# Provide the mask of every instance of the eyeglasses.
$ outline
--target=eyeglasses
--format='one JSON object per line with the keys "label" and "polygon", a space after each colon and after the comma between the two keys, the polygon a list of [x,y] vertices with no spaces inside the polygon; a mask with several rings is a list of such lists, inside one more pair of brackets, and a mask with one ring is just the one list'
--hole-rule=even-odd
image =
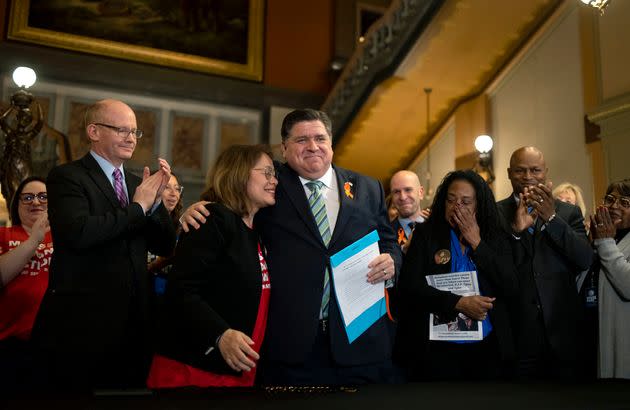
{"label": "eyeglasses", "polygon": [[464,197],[464,198],[447,197],[446,202],[448,205],[453,206],[457,204],[458,202],[462,204],[464,206],[470,206],[475,204],[475,199],[471,198]]}
{"label": "eyeglasses", "polygon": [[618,197],[614,195],[610,194],[606,195],[603,200],[603,204],[608,207],[614,206],[613,205],[618,201],[620,207],[625,208],[630,208],[630,198],[628,197],[620,196]]}
{"label": "eyeglasses", "polygon": [[143,131],[139,129],[130,129],[123,127],[117,127],[112,125],[101,123],[93,123],[93,125],[105,127],[110,129],[116,131],[119,137],[124,138],[128,137],[131,133],[132,134],[138,139],[142,138],[143,134]]}
{"label": "eyeglasses", "polygon": [[36,194],[30,193],[24,193],[20,194],[19,198],[22,203],[27,205],[32,203],[35,199],[36,198],[38,199],[40,203],[47,203],[47,192],[41,192]]}
{"label": "eyeglasses", "polygon": [[172,186],[169,184],[168,183],[165,187],[165,189],[167,189],[171,191],[177,192],[180,194],[183,192],[184,186],[178,185]]}
{"label": "eyeglasses", "polygon": [[264,174],[267,180],[269,181],[273,178],[277,178],[277,172],[275,168],[271,167],[267,167],[263,168],[253,168],[253,170],[260,171]]}

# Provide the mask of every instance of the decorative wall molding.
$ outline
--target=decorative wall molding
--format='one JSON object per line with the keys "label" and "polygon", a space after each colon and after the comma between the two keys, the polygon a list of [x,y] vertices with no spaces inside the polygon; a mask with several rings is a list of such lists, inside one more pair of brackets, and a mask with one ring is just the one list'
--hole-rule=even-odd
{"label": "decorative wall molding", "polygon": [[630,94],[624,94],[601,104],[596,111],[586,116],[590,121],[596,124],[600,127],[600,131],[599,136],[602,142],[602,147],[604,158],[605,168],[607,183],[626,178],[630,175],[630,165],[627,160],[627,153],[630,148]]}
{"label": "decorative wall molding", "polygon": [[604,128],[608,128],[610,132],[611,127],[615,128],[630,129],[630,93],[603,102],[596,111],[588,115],[588,119],[592,122],[598,124],[602,129],[602,137],[604,132]]}

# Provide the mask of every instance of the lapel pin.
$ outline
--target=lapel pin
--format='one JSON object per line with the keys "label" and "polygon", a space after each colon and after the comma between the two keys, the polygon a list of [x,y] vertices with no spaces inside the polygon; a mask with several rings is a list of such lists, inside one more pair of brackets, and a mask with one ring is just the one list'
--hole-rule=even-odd
{"label": "lapel pin", "polygon": [[435,253],[434,257],[436,264],[447,264],[451,259],[451,254],[449,250],[445,249],[440,249]]}
{"label": "lapel pin", "polygon": [[350,181],[344,183],[344,192],[347,197],[351,199],[355,198],[354,197],[352,190],[353,185]]}
{"label": "lapel pin", "polygon": [[398,229],[397,234],[397,243],[400,245],[406,243],[406,239],[404,231],[402,227]]}

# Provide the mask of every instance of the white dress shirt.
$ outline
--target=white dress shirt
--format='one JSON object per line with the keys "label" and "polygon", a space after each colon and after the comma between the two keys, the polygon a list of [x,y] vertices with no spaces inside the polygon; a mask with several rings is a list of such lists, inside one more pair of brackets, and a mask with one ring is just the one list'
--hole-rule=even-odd
{"label": "white dress shirt", "polygon": [[[336,175],[332,166],[330,166],[327,172],[317,180],[322,182],[324,185],[321,190],[325,203],[328,221],[330,226],[331,236],[334,231],[340,207],[339,193]],[[300,176],[299,178],[303,186],[307,198],[311,197],[311,191],[305,184],[314,180],[306,179]]]}

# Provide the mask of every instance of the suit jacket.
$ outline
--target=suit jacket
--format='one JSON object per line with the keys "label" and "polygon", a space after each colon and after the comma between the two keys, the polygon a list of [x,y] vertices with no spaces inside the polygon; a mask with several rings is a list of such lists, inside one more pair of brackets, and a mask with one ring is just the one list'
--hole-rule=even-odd
{"label": "suit jacket", "polygon": [[[379,246],[381,253],[391,253],[398,271],[401,261],[400,251],[388,221],[382,187],[376,180],[338,167],[334,167],[339,188],[340,207],[336,224],[328,248],[324,245],[310,209],[306,195],[297,173],[286,164],[280,167],[275,206],[262,209],[257,215],[255,222],[268,249],[268,266],[273,279],[267,333],[262,357],[267,360],[291,364],[303,363],[311,351],[316,336],[323,289],[325,267],[330,265],[329,257],[375,229],[379,235]],[[353,366],[381,362],[391,357],[392,340],[387,328],[387,316],[383,316],[350,345],[338,309],[332,283],[329,310],[330,344],[334,362],[342,366]],[[345,182],[350,182],[352,198],[344,190]]]}
{"label": "suit jacket", "polygon": [[261,294],[262,280],[258,248],[258,234],[246,226],[240,217],[221,204],[214,203],[205,205],[210,212],[209,220],[198,229],[182,234],[177,246],[173,268],[169,274],[169,281],[159,325],[160,353],[201,369],[218,373],[238,374],[225,363],[218,349],[211,349],[210,354],[205,354],[223,332],[230,328],[241,331],[251,337],[256,323]]}
{"label": "suit jacket", "polygon": [[511,196],[497,203],[504,230],[509,233],[514,259],[519,277],[520,291],[518,311],[519,325],[516,330],[517,344],[521,358],[530,358],[540,353],[541,343],[548,344],[554,354],[563,361],[574,361],[578,352],[577,331],[581,312],[575,282],[576,276],[582,271],[589,268],[593,257],[593,252],[587,240],[582,214],[578,207],[556,200],[555,205],[556,217],[543,229],[539,219],[533,236],[526,230],[520,234],[520,240],[513,235],[511,226],[517,207],[515,197]]}
{"label": "suit jacket", "polygon": [[[151,282],[146,267],[148,250],[159,255],[169,255],[174,247],[175,235],[173,224],[166,209],[161,204],[149,217],[145,215],[140,205],[132,202],[125,208],[121,208],[111,183],[90,152],[81,159],[54,168],[48,176],[47,187],[49,202],[48,212],[55,251],[52,256],[49,285],[36,320],[33,337],[46,350],[72,352],[107,352],[125,343],[124,336],[130,313],[148,326],[150,320],[149,309]],[[125,176],[128,191],[131,198],[142,179],[126,171]]]}
{"label": "suit jacket", "polygon": [[[461,296],[452,293],[438,290],[428,285],[425,275],[451,273],[451,262],[444,264],[437,264],[435,254],[442,249],[450,250],[450,232],[446,229],[442,232],[432,232],[428,223],[416,225],[409,249],[406,254],[398,285],[398,290],[400,298],[398,332],[396,338],[395,359],[402,366],[409,368],[412,374],[419,375],[422,371],[424,361],[433,354],[428,329],[429,313],[433,313],[449,321],[455,320],[457,313],[455,306]],[[512,361],[515,355],[511,319],[512,308],[511,301],[518,295],[518,286],[515,268],[512,259],[509,246],[501,231],[496,237],[482,239],[476,250],[471,252],[471,257],[477,269],[480,289],[482,295],[496,298],[493,309],[488,312],[500,349],[497,353],[504,362]]]}

